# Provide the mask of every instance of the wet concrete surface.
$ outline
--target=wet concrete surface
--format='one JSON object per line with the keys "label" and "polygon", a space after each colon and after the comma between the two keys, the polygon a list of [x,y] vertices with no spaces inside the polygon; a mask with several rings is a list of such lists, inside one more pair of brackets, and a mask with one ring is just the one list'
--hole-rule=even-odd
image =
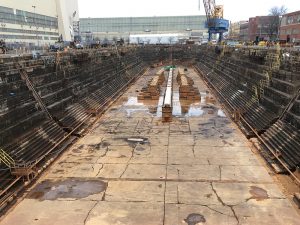
{"label": "wet concrete surface", "polygon": [[195,225],[201,223],[205,223],[206,221],[205,217],[203,215],[194,213],[189,215],[188,216],[184,221],[189,225]]}
{"label": "wet concrete surface", "polygon": [[161,123],[161,109],[163,97],[163,87],[159,100],[142,101],[137,99],[138,93],[160,68],[148,70],[117,102],[115,102],[93,127],[87,135],[81,139],[62,155],[28,192],[27,196],[1,221],[0,225],[26,225],[30,224],[45,225],[51,224],[60,225],[70,224],[93,225],[196,225],[200,224],[217,225],[227,224],[294,225],[299,224],[300,216],[275,182],[266,168],[251,150],[249,142],[225,114],[204,83],[192,69],[188,67],[187,76],[193,80],[201,95],[201,100],[196,101],[179,100],[178,85],[174,76],[173,121],[169,123]]}
{"label": "wet concrete surface", "polygon": [[57,180],[43,180],[41,183],[37,184],[35,188],[28,194],[27,198],[31,199],[46,200],[53,200],[69,198],[74,199],[80,199],[85,198],[91,195],[97,194],[105,191],[107,186],[106,182],[99,180],[91,180],[75,179],[69,178],[71,179]]}

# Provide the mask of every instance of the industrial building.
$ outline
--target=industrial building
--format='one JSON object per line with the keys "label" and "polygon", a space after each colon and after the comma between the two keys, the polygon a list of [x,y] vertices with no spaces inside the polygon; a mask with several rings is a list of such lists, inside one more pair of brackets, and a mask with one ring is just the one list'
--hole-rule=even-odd
{"label": "industrial building", "polygon": [[48,0],[46,5],[44,1],[34,0],[30,1],[8,0],[1,0],[0,5],[0,21],[1,25],[0,30],[0,39],[4,39],[8,43],[16,43],[30,45],[41,46],[48,45],[57,41],[60,36],[66,41],[71,41],[74,37],[74,26],[78,25],[79,17],[77,0]]}
{"label": "industrial building", "polygon": [[179,34],[184,37],[188,38],[190,37],[199,39],[207,37],[207,30],[205,27],[206,16],[158,16],[156,17],[142,17],[98,18],[80,18],[80,29],[83,40],[90,39],[97,39],[102,40],[107,39],[109,40],[122,38],[128,40],[130,35],[134,35],[157,34],[159,37],[159,34]]}
{"label": "industrial building", "polygon": [[295,11],[297,12],[292,12],[284,15],[281,21],[280,32],[280,40],[286,40],[287,42],[291,42],[300,43],[300,11]]}

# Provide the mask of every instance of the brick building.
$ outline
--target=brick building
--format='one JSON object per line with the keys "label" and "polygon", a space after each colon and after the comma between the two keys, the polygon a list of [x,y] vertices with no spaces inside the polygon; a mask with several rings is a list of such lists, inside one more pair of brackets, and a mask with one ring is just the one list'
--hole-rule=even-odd
{"label": "brick building", "polygon": [[250,18],[249,19],[249,39],[250,41],[261,40],[276,40],[277,38],[279,22],[279,17],[277,16],[258,16]]}
{"label": "brick building", "polygon": [[280,37],[279,35],[280,40],[284,40],[288,42],[294,42],[299,43],[300,41],[300,11],[295,11],[297,12],[294,12],[283,15],[281,22],[280,31]]}

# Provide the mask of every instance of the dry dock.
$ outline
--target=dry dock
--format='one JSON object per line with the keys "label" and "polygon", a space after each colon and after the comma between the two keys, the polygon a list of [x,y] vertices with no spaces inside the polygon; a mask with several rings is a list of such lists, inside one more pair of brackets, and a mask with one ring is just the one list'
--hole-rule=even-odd
{"label": "dry dock", "polygon": [[[233,122],[228,118],[215,98],[197,73],[190,67],[186,72],[186,76],[192,79],[201,96],[201,100],[188,101],[180,99],[179,86],[174,75],[173,80],[173,120],[168,123],[162,123],[161,117],[164,88],[160,89],[160,98],[156,100],[138,100],[137,97],[144,86],[160,68],[153,68],[147,70],[98,120],[85,136],[81,138],[61,155],[26,194],[24,199],[17,204],[0,223],[2,225],[117,225],[179,225],[183,224],[194,225],[198,224],[217,225],[254,225],[300,225],[300,216],[274,179],[262,160],[252,152],[251,144]],[[177,76],[178,67],[174,71]]]}

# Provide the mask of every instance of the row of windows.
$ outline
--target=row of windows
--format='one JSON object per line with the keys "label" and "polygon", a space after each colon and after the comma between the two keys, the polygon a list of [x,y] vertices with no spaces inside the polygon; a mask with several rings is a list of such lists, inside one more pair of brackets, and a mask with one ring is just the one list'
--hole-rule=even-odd
{"label": "row of windows", "polygon": [[81,19],[81,23],[90,23],[105,24],[120,23],[118,24],[135,23],[159,23],[174,22],[178,23],[182,22],[187,23],[192,22],[197,23],[195,22],[201,23],[206,21],[206,17],[204,16],[184,16],[182,17],[178,16],[174,16],[176,17],[132,17],[112,18],[85,18]]}
{"label": "row of windows", "polygon": [[58,36],[58,33],[54,32],[47,32],[43,31],[29,30],[15,29],[9,28],[0,28],[0,32],[16,33],[20,33],[33,34],[48,35],[53,35]]}
{"label": "row of windows", "polygon": [[53,29],[57,29],[58,27],[58,23],[57,18],[29,12],[20,10],[15,10],[5,7],[0,6],[0,22],[5,23],[19,24],[23,25],[27,25],[51,28]]}
{"label": "row of windows", "polygon": [[300,34],[300,29],[283,29],[283,31],[282,29],[280,33],[284,35],[286,34],[287,35],[296,34]]}
{"label": "row of windows", "polygon": [[205,17],[197,16],[199,17],[168,17],[134,18],[111,18],[89,19],[81,19],[80,27],[82,32],[89,32],[87,31],[96,32],[124,32],[149,30],[154,31],[169,31],[178,30],[178,31],[182,30],[183,31],[187,29],[192,29],[197,30],[205,28],[205,21],[206,21]]}
{"label": "row of windows", "polygon": [[6,7],[0,6],[0,12],[7,13],[14,13],[14,10],[12,8],[8,8]]}
{"label": "row of windows", "polygon": [[44,37],[44,38],[41,36],[37,36],[21,35],[10,35],[0,34],[0,39],[21,39],[36,40],[58,40],[58,37]]}
{"label": "row of windows", "polygon": [[193,26],[189,25],[191,26],[180,26],[182,27],[174,26],[162,26],[158,27],[144,26],[137,26],[132,28],[126,27],[108,27],[104,28],[98,27],[89,27],[91,28],[83,27],[81,28],[81,32],[137,32],[142,31],[146,32],[157,31],[157,32],[162,31],[175,31],[182,32],[192,30],[203,30],[206,28],[204,27],[197,26]]}
{"label": "row of windows", "polygon": [[174,22],[170,21],[170,22],[161,23],[157,22],[153,23],[145,23],[147,22],[139,23],[108,23],[110,24],[104,23],[81,23],[81,27],[96,26],[104,27],[119,26],[133,27],[138,26],[170,26],[191,25],[205,26],[205,23],[199,23],[199,21],[193,22],[181,22],[183,21],[178,22]]}
{"label": "row of windows", "polygon": [[292,17],[288,17],[288,24],[295,23],[300,23],[300,15]]}
{"label": "row of windows", "polygon": [[158,25],[148,24],[149,25],[145,24],[144,25],[124,26],[117,25],[107,26],[100,26],[102,25],[96,26],[81,26],[81,31],[85,32],[89,31],[94,32],[119,32],[124,31],[122,32],[129,31],[141,31],[149,29],[149,30],[154,31],[166,31],[181,30],[183,31],[187,29],[199,30],[200,29],[205,29],[204,25],[196,24],[168,24],[164,25],[162,24]]}
{"label": "row of windows", "polygon": [[300,23],[300,15],[291,15],[293,16],[289,16],[284,18],[285,20],[285,25],[289,24]]}

